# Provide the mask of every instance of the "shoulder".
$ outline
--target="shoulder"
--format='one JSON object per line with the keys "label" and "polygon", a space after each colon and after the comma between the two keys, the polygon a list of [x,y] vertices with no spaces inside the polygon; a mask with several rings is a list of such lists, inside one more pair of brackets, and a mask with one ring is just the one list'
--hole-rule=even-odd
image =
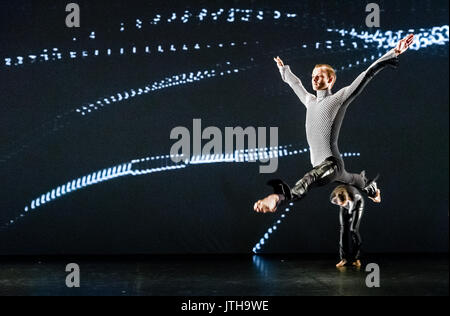
{"label": "shoulder", "polygon": [[332,95],[338,98],[340,98],[345,94],[347,87],[343,87],[345,88],[342,88]]}
{"label": "shoulder", "polygon": [[329,97],[333,98],[334,104],[339,106],[343,104],[347,96],[348,87],[343,87],[345,88],[342,88],[335,93],[334,93]]}
{"label": "shoulder", "polygon": [[306,101],[308,102],[306,103],[312,102],[316,100],[316,96],[310,93],[308,93]]}

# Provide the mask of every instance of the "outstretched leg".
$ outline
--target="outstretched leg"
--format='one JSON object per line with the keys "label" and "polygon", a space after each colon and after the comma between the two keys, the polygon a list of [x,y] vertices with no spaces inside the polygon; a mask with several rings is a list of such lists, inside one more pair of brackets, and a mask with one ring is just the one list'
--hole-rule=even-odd
{"label": "outstretched leg", "polygon": [[304,175],[295,185],[291,190],[282,180],[271,180],[268,184],[274,187],[275,194],[272,194],[261,200],[257,201],[254,205],[254,210],[257,212],[275,212],[279,204],[284,201],[290,202],[299,200],[303,198],[311,187],[324,185],[335,180],[337,174],[340,169],[336,158],[330,157],[323,162]]}
{"label": "outstretched leg", "polygon": [[304,197],[311,187],[316,186],[320,186],[324,185],[333,181],[336,175],[338,170],[338,166],[335,157],[330,157],[307,173],[299,180],[291,190],[292,200],[299,200]]}

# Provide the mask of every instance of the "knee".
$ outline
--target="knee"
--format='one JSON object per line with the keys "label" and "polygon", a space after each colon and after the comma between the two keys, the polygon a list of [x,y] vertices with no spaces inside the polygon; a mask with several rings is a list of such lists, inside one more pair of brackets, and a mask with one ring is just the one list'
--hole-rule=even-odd
{"label": "knee", "polygon": [[297,180],[296,186],[301,185],[305,185],[314,181],[315,178],[311,172],[307,172],[298,182]]}
{"label": "knee", "polygon": [[300,196],[305,194],[308,189],[309,186],[312,182],[312,180],[310,176],[306,175],[303,178],[298,181],[292,189],[291,192],[296,195],[298,195]]}

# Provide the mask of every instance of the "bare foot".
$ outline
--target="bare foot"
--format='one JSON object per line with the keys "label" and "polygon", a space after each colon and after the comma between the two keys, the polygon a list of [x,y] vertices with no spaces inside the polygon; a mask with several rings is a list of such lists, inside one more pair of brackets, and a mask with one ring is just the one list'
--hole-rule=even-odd
{"label": "bare foot", "polygon": [[337,265],[336,263],[336,267],[339,268],[343,267],[347,264],[347,260],[346,259],[342,259]]}
{"label": "bare foot", "polygon": [[361,261],[360,260],[356,260],[356,261],[352,263],[352,265],[358,268],[362,267],[361,266]]}
{"label": "bare foot", "polygon": [[380,203],[381,201],[381,194],[380,189],[377,189],[376,192],[376,196],[374,197],[369,197],[372,201],[376,203]]}
{"label": "bare foot", "polygon": [[274,212],[277,210],[277,206],[281,199],[280,195],[276,194],[271,194],[263,199],[258,201],[254,204],[254,209],[256,212],[260,212],[264,213],[269,212]]}

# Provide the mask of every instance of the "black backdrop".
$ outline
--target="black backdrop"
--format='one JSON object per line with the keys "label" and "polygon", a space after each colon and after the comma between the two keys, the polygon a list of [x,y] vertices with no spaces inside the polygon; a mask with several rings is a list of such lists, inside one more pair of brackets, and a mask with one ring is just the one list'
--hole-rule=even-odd
{"label": "black backdrop", "polygon": [[[305,110],[292,91],[282,82],[272,57],[278,55],[302,78],[309,90],[308,78],[314,64],[325,62],[337,66],[338,76],[335,91],[347,84],[369,65],[354,63],[387,50],[348,36],[344,37],[326,29],[339,29],[376,32],[365,25],[365,1],[185,1],[181,2],[77,1],[81,9],[81,26],[78,30],[65,27],[65,1],[29,1],[1,2],[0,9],[0,186],[0,254],[55,254],[76,253],[99,254],[155,253],[249,253],[279,214],[257,214],[252,211],[253,202],[270,192],[265,182],[275,175],[260,173],[257,163],[221,163],[196,165],[139,176],[120,177],[81,189],[25,212],[24,207],[43,194],[73,179],[138,158],[168,154],[174,141],[168,138],[172,128],[182,125],[192,130],[192,119],[201,117],[203,127],[274,126],[279,127],[279,144],[302,148],[307,147],[304,129]],[[369,202],[361,226],[365,250],[373,252],[448,252],[448,1],[378,1],[381,8],[381,32],[425,28],[447,25],[446,43],[407,52],[400,57],[400,69],[381,72],[349,108],[341,131],[340,148],[342,152],[359,152],[360,156],[346,158],[347,169],[357,172],[365,168],[370,176],[378,172],[384,200],[379,206]],[[295,207],[264,248],[264,252],[333,252],[337,250],[338,210],[327,201],[333,186],[327,186],[313,191]],[[155,91],[105,106],[83,116],[74,110],[115,94],[139,88],[173,75],[213,69],[225,74]],[[293,183],[310,168],[308,153],[280,158],[276,176]],[[253,9],[248,21],[226,21],[230,8]],[[210,12],[224,8],[224,14],[215,21],[209,15],[202,21],[196,17],[204,7]],[[49,60],[33,62],[26,56],[41,53],[48,48]],[[323,48],[326,40],[336,42],[345,39],[346,47]],[[179,21],[186,9],[193,14],[185,24]],[[173,12],[179,13],[174,23],[166,22]],[[158,23],[150,25],[157,13],[162,17]],[[266,12],[262,21],[257,18],[258,10]],[[77,58],[69,58],[69,51],[78,51]],[[63,58],[50,54],[55,47]],[[23,64],[17,64],[17,56],[25,57]],[[296,13],[297,17],[287,18],[285,13]],[[281,17],[274,20],[275,11],[280,11]],[[190,47],[187,51],[181,50],[183,43]],[[142,28],[135,27],[138,19],[142,22]],[[81,57],[82,50],[86,50],[89,56]],[[178,50],[169,51],[172,43]],[[143,52],[148,44],[151,53]],[[165,52],[156,51],[159,44]],[[238,73],[225,73],[238,68]],[[10,66],[5,59],[12,58]]]}

